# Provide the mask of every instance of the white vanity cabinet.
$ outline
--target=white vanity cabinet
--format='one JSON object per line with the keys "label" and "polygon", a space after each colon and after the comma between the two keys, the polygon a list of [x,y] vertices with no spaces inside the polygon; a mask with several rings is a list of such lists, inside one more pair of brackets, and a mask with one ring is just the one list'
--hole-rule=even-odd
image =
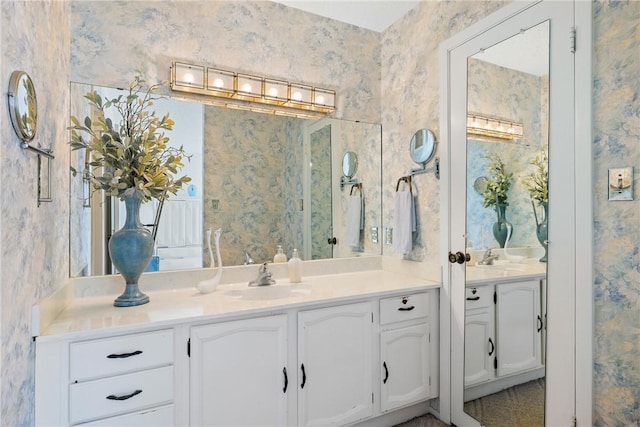
{"label": "white vanity cabinet", "polygon": [[191,327],[190,338],[190,424],[196,426],[286,426],[288,422],[288,393],[290,386],[295,394],[295,384],[289,383],[287,314],[279,315]]}
{"label": "white vanity cabinet", "polygon": [[494,365],[496,346],[495,329],[494,287],[490,285],[466,288],[465,342],[465,385],[470,386],[491,380],[495,376]]}
{"label": "white vanity cabinet", "polygon": [[128,425],[174,425],[174,335],[172,329],[153,332],[74,342],[50,342],[39,344],[37,351],[45,357],[36,357],[36,373],[45,370],[51,374],[45,378],[36,375],[36,425]]}
{"label": "white vanity cabinet", "polygon": [[543,324],[541,314],[540,281],[536,280],[496,285],[496,339],[498,344],[496,350],[497,363],[495,372],[498,377],[526,371],[541,366],[542,362],[541,353]]}
{"label": "white vanity cabinet", "polygon": [[372,379],[373,347],[373,313],[371,301],[319,309],[298,312],[298,426],[334,426],[348,424],[373,416],[373,383]]}
{"label": "white vanity cabinet", "polygon": [[380,408],[383,413],[415,403],[426,400],[433,397],[432,387],[436,386],[435,381],[432,382],[431,373],[434,369],[433,364],[435,357],[431,343],[431,330],[432,316],[437,316],[437,309],[431,305],[431,298],[436,299],[437,293],[423,293],[380,299],[380,363],[381,367],[380,376]]}
{"label": "white vanity cabinet", "polygon": [[[465,387],[469,391],[469,387],[477,386],[473,391],[465,393],[465,400],[476,398],[544,375],[542,352],[543,336],[543,321],[540,280],[524,280],[513,282],[468,286],[466,290],[465,341]],[[488,385],[484,390],[482,385]]]}
{"label": "white vanity cabinet", "polygon": [[[46,333],[35,337],[35,413],[37,426],[93,425],[98,426],[300,426],[391,425],[428,412],[424,401],[438,396],[438,285],[383,272],[367,272],[312,279],[306,285],[265,289],[277,297],[282,289],[288,291],[286,298],[249,299],[246,284],[232,285],[208,295],[195,297],[192,289],[155,294],[149,305],[114,310],[111,298],[76,302]],[[389,374],[383,385],[382,366],[387,366]],[[92,318],[86,318],[90,306]]]}

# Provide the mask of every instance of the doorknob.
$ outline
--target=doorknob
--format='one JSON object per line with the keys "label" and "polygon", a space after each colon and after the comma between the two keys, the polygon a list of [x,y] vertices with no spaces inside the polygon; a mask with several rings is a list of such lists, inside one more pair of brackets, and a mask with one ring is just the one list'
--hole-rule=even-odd
{"label": "doorknob", "polygon": [[466,262],[470,261],[471,258],[469,254],[467,254],[463,253],[459,251],[455,253],[449,252],[448,258],[450,263],[455,263],[462,264]]}

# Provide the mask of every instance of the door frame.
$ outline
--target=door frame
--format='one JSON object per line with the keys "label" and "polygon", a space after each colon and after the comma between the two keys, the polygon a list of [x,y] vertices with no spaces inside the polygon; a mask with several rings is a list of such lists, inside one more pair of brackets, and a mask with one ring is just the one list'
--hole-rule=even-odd
{"label": "door frame", "polygon": [[[570,283],[563,295],[569,309],[563,313],[561,307],[549,306],[549,319],[559,319],[560,335],[571,337],[570,342],[562,344],[560,337],[548,343],[547,360],[565,360],[552,369],[555,384],[568,381],[569,402],[556,392],[551,400],[546,392],[546,421],[561,422],[564,426],[575,420],[578,425],[592,425],[593,394],[592,390],[593,342],[593,277],[592,160],[592,73],[591,68],[592,44],[592,5],[590,1],[575,0],[573,4],[573,27],[577,36],[577,48],[574,53],[573,100],[573,142],[564,153],[569,153],[572,175],[569,186],[565,185],[561,190],[573,200],[573,228],[566,234],[569,238],[564,268]],[[513,2],[440,44],[440,138],[442,142],[440,155],[444,168],[441,178],[441,258],[442,273],[440,340],[440,418],[451,423],[453,412],[463,413],[463,376],[464,354],[460,355],[461,343],[454,341],[454,337],[464,337],[464,317],[460,318],[460,309],[455,307],[457,297],[464,299],[464,292],[451,286],[459,272],[452,271],[447,253],[465,249],[463,236],[452,240],[452,222],[465,215],[461,208],[452,209],[451,186],[453,171],[466,170],[466,165],[452,164],[451,140],[459,126],[464,126],[459,117],[452,116],[451,101],[452,86],[460,81],[452,78],[451,57],[454,50],[486,31],[503,23],[538,4],[552,2],[540,0],[529,2]],[[591,268],[578,268],[578,259],[589,260]],[[559,168],[558,164],[550,163],[550,176]],[[574,358],[565,358],[566,350],[573,352]],[[475,420],[467,416],[463,421],[478,424]],[[567,47],[569,50],[571,34],[567,34]],[[564,377],[555,381],[556,375]]]}
{"label": "door frame", "polygon": [[[338,156],[339,151],[336,146],[338,140],[340,121],[330,118],[324,118],[304,124],[303,132],[303,197],[302,201],[303,219],[303,246],[302,255],[303,259],[312,260],[311,217],[311,135],[315,132],[330,125],[331,162],[331,193],[332,202],[331,212],[332,232],[334,237],[336,234],[335,225],[339,212],[338,208],[340,199],[339,178],[341,175],[341,160]],[[332,258],[336,257],[336,247],[332,246]]]}

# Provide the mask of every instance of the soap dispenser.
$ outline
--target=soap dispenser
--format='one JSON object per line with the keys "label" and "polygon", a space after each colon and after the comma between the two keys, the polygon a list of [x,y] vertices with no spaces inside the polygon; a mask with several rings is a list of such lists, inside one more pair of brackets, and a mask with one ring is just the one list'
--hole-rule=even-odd
{"label": "soap dispenser", "polygon": [[274,257],[273,262],[276,263],[283,263],[287,262],[287,258],[283,251],[282,247],[283,246],[279,245],[277,247],[277,251]]}
{"label": "soap dispenser", "polygon": [[302,280],[302,261],[299,257],[297,249],[294,248],[291,258],[288,262],[288,267],[289,279],[290,283],[300,283]]}

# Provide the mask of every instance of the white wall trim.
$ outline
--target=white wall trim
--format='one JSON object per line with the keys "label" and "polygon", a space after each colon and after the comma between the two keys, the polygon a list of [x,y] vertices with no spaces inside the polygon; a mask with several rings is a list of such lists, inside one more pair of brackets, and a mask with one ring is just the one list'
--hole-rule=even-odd
{"label": "white wall trim", "polygon": [[593,198],[592,194],[593,182],[592,122],[593,88],[592,60],[593,44],[593,20],[592,1],[578,0],[575,4],[575,24],[577,35],[577,47],[575,55],[575,69],[583,71],[575,75],[575,107],[576,117],[575,121],[576,131],[575,157],[576,161],[576,182],[575,205],[580,215],[576,214],[576,259],[587,261],[589,268],[576,268],[576,305],[575,309],[576,317],[576,376],[576,417],[578,426],[593,426],[593,332],[594,328],[593,307]]}

